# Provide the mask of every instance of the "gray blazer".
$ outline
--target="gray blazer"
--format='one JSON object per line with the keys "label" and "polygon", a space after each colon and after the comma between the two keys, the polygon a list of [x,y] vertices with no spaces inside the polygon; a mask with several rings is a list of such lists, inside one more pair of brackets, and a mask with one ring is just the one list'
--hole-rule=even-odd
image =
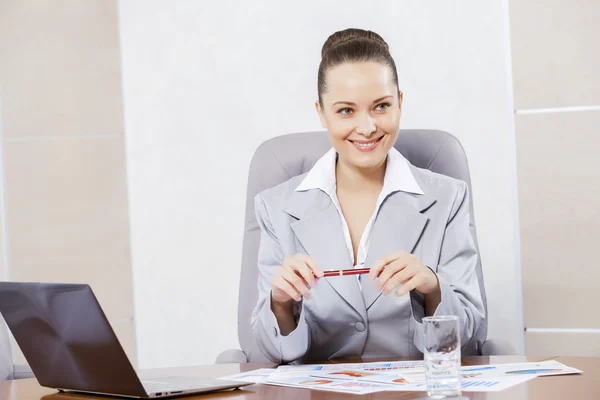
{"label": "gray blazer", "polygon": [[[259,278],[258,282],[259,296],[251,321],[254,335],[262,353],[276,363],[296,361],[314,361],[345,357],[382,358],[419,356],[423,353],[422,320],[424,316],[424,298],[417,290],[399,298],[393,294],[384,297],[366,277],[361,280],[362,292],[355,276],[322,278],[312,290],[313,298],[303,300],[296,308],[298,327],[286,337],[281,334],[270,304],[271,278],[286,257],[301,253],[311,255],[322,269],[351,269],[352,264],[344,238],[342,224],[335,206],[323,191],[316,189],[300,192],[293,190],[304,180],[306,173],[259,194],[255,199],[256,216],[261,230],[261,240],[258,258]],[[385,199],[373,224],[365,267],[369,267],[382,257],[396,251],[403,250],[412,253],[437,273],[441,288],[442,300],[434,315],[457,315],[460,320],[462,347],[467,346],[484,318],[484,310],[475,270],[478,255],[469,226],[469,198],[465,182],[410,165],[412,173],[425,194],[421,195],[397,191]]]}

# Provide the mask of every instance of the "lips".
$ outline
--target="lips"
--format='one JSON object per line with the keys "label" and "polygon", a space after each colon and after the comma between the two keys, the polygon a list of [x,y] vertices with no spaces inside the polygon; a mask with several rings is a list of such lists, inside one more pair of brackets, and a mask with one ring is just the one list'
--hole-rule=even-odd
{"label": "lips", "polygon": [[383,135],[379,137],[374,139],[366,140],[352,140],[348,139],[350,142],[355,143],[372,143],[378,141],[379,141],[386,135]]}
{"label": "lips", "polygon": [[365,141],[364,140],[358,141],[349,140],[353,145],[356,149],[362,152],[367,152],[372,151],[377,147],[381,140],[384,136],[382,136],[376,139]]}

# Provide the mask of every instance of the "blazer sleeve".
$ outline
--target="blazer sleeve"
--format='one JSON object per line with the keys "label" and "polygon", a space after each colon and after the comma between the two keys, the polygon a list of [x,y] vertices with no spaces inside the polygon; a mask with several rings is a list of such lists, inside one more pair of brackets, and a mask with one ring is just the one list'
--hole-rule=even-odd
{"label": "blazer sleeve", "polygon": [[[466,182],[460,182],[457,189],[455,198],[443,237],[438,265],[435,271],[439,280],[441,295],[441,301],[433,315],[455,315],[459,317],[459,321],[461,336],[461,347],[466,347],[472,339],[484,317],[484,308],[479,286],[476,270],[478,255],[470,228],[469,199]],[[413,314],[416,324],[414,344],[420,351],[424,353],[423,330],[422,319],[425,315],[424,302],[424,296],[413,289],[411,293],[411,302]]]}
{"label": "blazer sleeve", "polygon": [[258,195],[255,199],[255,213],[261,233],[258,257],[258,300],[253,312],[251,323],[255,339],[263,354],[272,361],[279,364],[294,361],[305,355],[309,347],[310,341],[309,329],[305,320],[302,302],[296,304],[295,311],[295,317],[298,324],[294,331],[285,336],[281,334],[276,318],[271,309],[271,281],[275,271],[283,264],[284,255],[271,223],[264,200]]}

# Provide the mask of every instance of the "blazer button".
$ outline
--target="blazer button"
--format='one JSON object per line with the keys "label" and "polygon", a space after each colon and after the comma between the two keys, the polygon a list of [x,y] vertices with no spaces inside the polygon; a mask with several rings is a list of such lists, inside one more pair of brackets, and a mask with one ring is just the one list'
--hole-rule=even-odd
{"label": "blazer button", "polygon": [[362,322],[358,321],[360,322],[356,322],[354,325],[357,331],[362,332],[365,330],[365,326]]}

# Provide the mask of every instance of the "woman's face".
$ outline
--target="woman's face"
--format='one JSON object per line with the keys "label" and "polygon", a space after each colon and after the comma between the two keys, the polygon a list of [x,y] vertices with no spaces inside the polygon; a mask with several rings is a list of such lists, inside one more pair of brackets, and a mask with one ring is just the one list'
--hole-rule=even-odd
{"label": "woman's face", "polygon": [[327,129],[331,143],[339,155],[339,161],[349,166],[365,169],[377,168],[384,162],[388,152],[394,144],[398,135],[401,112],[402,96],[393,80],[392,72],[388,66],[375,62],[353,62],[339,65],[329,70],[326,76],[327,93],[322,93],[322,106],[317,101],[316,106],[323,127]]}

